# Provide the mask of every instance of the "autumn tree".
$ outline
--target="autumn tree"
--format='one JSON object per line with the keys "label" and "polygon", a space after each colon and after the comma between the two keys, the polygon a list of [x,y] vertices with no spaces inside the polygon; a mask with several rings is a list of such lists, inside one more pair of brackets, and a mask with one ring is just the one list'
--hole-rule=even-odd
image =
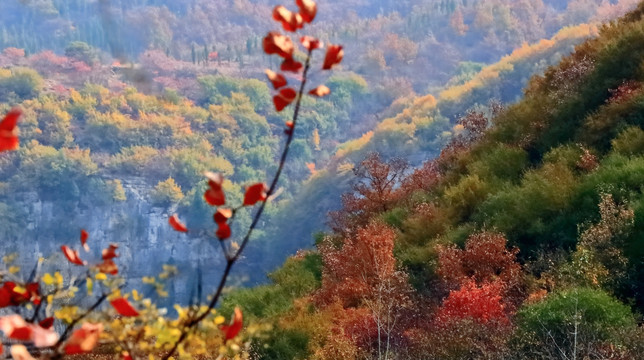
{"label": "autumn tree", "polygon": [[501,281],[489,282],[478,285],[472,280],[466,280],[458,290],[452,290],[437,311],[433,320],[428,341],[430,347],[427,352],[439,358],[502,358],[507,352],[506,342],[512,330],[512,323],[503,300],[503,285]]}
{"label": "autumn tree", "polygon": [[466,241],[465,248],[461,249],[453,245],[439,248],[437,275],[443,280],[445,288],[452,290],[456,289],[471,281],[478,285],[497,283],[500,292],[503,296],[503,303],[507,305],[509,311],[516,309],[523,299],[521,265],[517,262],[517,255],[519,251],[517,248],[507,248],[507,239],[502,234],[491,232],[482,232],[470,236]]}
{"label": "autumn tree", "polygon": [[393,345],[401,339],[401,332],[404,328],[404,316],[411,306],[411,291],[406,273],[398,269],[393,253],[395,234],[392,229],[379,221],[373,221],[364,227],[359,228],[354,236],[345,239],[339,244],[334,242],[333,238],[328,237],[318,246],[323,260],[323,272],[321,289],[315,295],[316,302],[322,305],[328,305],[337,301],[345,308],[366,308],[371,316],[376,330],[374,350],[380,360],[389,358]]}
{"label": "autumn tree", "polygon": [[340,234],[345,234],[351,229],[358,225],[365,225],[374,214],[390,210],[399,199],[399,195],[396,190],[407,171],[409,167],[408,163],[402,159],[397,158],[389,161],[383,161],[378,153],[372,153],[352,170],[357,180],[352,187],[353,191],[342,196],[343,209],[339,211],[330,213],[331,223],[333,230]]}

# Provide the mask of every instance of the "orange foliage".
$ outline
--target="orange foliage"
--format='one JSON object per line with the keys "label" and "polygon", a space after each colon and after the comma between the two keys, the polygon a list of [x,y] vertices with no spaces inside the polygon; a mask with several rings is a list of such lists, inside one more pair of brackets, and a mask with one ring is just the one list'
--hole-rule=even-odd
{"label": "orange foliage", "polygon": [[358,306],[366,299],[370,298],[373,294],[377,285],[386,279],[394,276],[396,261],[393,254],[395,235],[393,230],[381,222],[374,221],[356,231],[355,236],[343,239],[341,246],[337,246],[331,238],[326,238],[319,247],[323,260],[323,269],[322,286],[315,297],[317,303],[324,304],[329,304],[337,300],[341,302],[344,307]]}
{"label": "orange foliage", "polygon": [[337,233],[346,235],[349,231],[357,226],[366,224],[372,215],[389,210],[399,199],[401,194],[397,191],[397,187],[402,180],[408,168],[407,162],[401,159],[394,159],[383,163],[378,153],[372,153],[353,170],[358,182],[351,188],[354,192],[343,194],[342,199],[343,207],[340,211],[330,212],[331,226]]}
{"label": "orange foliage", "polygon": [[456,289],[471,281],[479,285],[496,282],[502,287],[502,293],[505,297],[503,300],[505,304],[510,305],[509,310],[520,304],[524,297],[521,287],[521,266],[517,261],[518,248],[507,249],[507,240],[502,234],[490,232],[483,232],[469,236],[464,249],[460,249],[454,246],[444,247],[439,247],[438,266],[437,273],[442,279],[447,289]]}

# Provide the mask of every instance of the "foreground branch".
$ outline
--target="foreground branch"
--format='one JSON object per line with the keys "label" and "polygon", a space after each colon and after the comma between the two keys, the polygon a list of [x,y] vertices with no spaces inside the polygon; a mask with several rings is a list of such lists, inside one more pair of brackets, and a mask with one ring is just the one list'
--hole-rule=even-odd
{"label": "foreground branch", "polygon": [[167,360],[174,355],[180,345],[187,337],[192,329],[207,317],[210,311],[214,309],[220,298],[234,264],[239,260],[253,233],[262,215],[268,200],[275,191],[286,162],[290,146],[294,138],[295,130],[302,99],[307,81],[308,73],[310,69],[310,63],[312,50],[309,50],[307,56],[304,67],[302,79],[298,93],[292,119],[292,127],[287,133],[288,136],[280,160],[279,164],[268,191],[267,192],[267,201],[263,201],[254,217],[250,226],[239,247],[231,257],[226,256],[227,262],[218,286],[211,299],[206,309],[202,313],[186,323],[182,331],[180,336],[168,353],[161,358]]}

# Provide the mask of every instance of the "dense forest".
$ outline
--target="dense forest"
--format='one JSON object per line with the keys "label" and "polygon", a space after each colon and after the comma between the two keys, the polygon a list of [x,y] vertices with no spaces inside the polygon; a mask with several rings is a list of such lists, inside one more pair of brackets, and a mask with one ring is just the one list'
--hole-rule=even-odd
{"label": "dense forest", "polygon": [[[211,235],[213,217],[202,195],[214,186],[210,171],[226,178],[220,184],[232,203],[246,202],[243,189],[269,178],[278,168],[285,122],[299,115],[285,170],[225,293],[220,312],[250,323],[241,334],[251,359],[637,359],[644,341],[640,315],[644,310],[642,229],[644,142],[641,117],[644,47],[644,6],[635,0],[519,0],[329,1],[319,4],[319,17],[306,30],[328,44],[343,44],[346,56],[332,74],[313,70],[307,80],[328,85],[330,96],[302,98],[301,108],[274,109],[275,92],[264,79],[264,68],[280,68],[276,57],[266,56],[263,35],[276,24],[270,17],[273,1],[227,0],[5,0],[0,5],[0,110],[21,109],[19,149],[0,154],[0,242],[4,254],[18,253],[10,262],[26,269],[40,257],[48,257],[45,268],[69,256],[57,250],[85,227],[99,248],[118,241],[126,283],[121,288],[148,287],[162,307],[192,302],[196,288],[215,286],[225,261]],[[255,227],[253,211],[243,208],[234,211],[233,235]],[[167,223],[180,213],[190,234],[178,236]],[[162,286],[149,277],[159,273],[172,280]],[[296,51],[293,58],[304,62],[307,52]],[[173,312],[181,318],[186,312],[178,305]]]}

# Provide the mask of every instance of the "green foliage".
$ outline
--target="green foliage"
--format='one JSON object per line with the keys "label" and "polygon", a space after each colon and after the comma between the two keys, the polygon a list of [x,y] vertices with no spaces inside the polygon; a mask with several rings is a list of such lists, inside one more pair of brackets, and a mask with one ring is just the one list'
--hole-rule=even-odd
{"label": "green foliage", "polygon": [[[574,353],[578,356],[583,356],[603,346],[607,341],[618,346],[624,344],[619,336],[625,329],[630,330],[634,329],[636,325],[635,319],[628,306],[621,303],[604,292],[587,288],[573,288],[548,295],[546,299],[538,303],[527,305],[520,309],[517,315],[517,323],[518,329],[515,340],[519,344],[521,353],[528,357],[546,353],[557,354],[557,346],[567,356]],[[575,348],[575,336],[578,342]]]}
{"label": "green foliage", "polygon": [[487,149],[478,156],[476,160],[467,165],[468,171],[472,174],[476,174],[482,179],[494,180],[496,178],[512,182],[518,181],[523,172],[529,166],[527,153],[523,149],[499,144]]}
{"label": "green foliage", "polygon": [[396,208],[386,212],[382,215],[384,222],[390,226],[396,228],[401,228],[403,223],[408,215],[406,209],[402,208]]}
{"label": "green foliage", "polygon": [[275,318],[283,314],[293,306],[293,300],[299,297],[310,293],[319,287],[321,282],[321,275],[322,261],[319,254],[310,253],[298,258],[289,258],[281,268],[269,275],[274,284],[261,286],[251,289],[240,289],[229,295],[225,300],[222,306],[223,311],[230,310],[235,306],[241,306],[248,315],[264,319]]}
{"label": "green foliage", "polygon": [[269,360],[282,360],[305,359],[310,356],[308,348],[310,337],[306,332],[295,329],[277,329],[271,333],[269,338],[265,343],[257,344],[257,353],[258,359]]}
{"label": "green foliage", "polygon": [[114,171],[125,174],[133,175],[137,174],[154,172],[154,169],[159,167],[161,159],[161,156],[159,150],[148,146],[133,146],[121,148],[120,152],[111,157],[108,167]]}
{"label": "green foliage", "polygon": [[80,41],[76,41],[69,43],[65,49],[65,56],[75,59],[79,61],[82,61],[91,66],[97,61],[97,55],[95,50],[88,44],[84,42]]}
{"label": "green foliage", "polygon": [[0,99],[4,102],[16,102],[37,97],[41,90],[44,82],[42,77],[34,70],[27,68],[12,68],[10,72],[0,71]]}
{"label": "green foliage", "polygon": [[467,218],[472,214],[475,208],[483,202],[488,194],[489,185],[476,175],[472,175],[463,178],[455,185],[445,190],[444,197],[446,202],[454,215],[460,218]]}
{"label": "green foliage", "polygon": [[223,104],[227,98],[231,98],[234,93],[244,94],[249,100],[253,110],[263,111],[267,109],[267,106],[271,104],[271,98],[269,90],[265,83],[254,79],[248,79],[242,80],[224,76],[209,76],[199,77],[199,83],[202,89],[204,102],[211,104]]}
{"label": "green foliage", "polygon": [[632,126],[622,131],[616,138],[612,140],[613,151],[620,154],[632,156],[633,155],[640,155],[644,154],[644,131],[640,127],[636,126]]}
{"label": "green foliage", "polygon": [[89,150],[71,149],[64,148],[60,150],[34,142],[27,147],[19,151],[19,157],[21,172],[13,177],[11,181],[15,189],[22,191],[37,190],[42,199],[53,199],[70,200],[79,199],[81,195],[89,191],[92,180],[98,169],[97,164],[91,159]]}

